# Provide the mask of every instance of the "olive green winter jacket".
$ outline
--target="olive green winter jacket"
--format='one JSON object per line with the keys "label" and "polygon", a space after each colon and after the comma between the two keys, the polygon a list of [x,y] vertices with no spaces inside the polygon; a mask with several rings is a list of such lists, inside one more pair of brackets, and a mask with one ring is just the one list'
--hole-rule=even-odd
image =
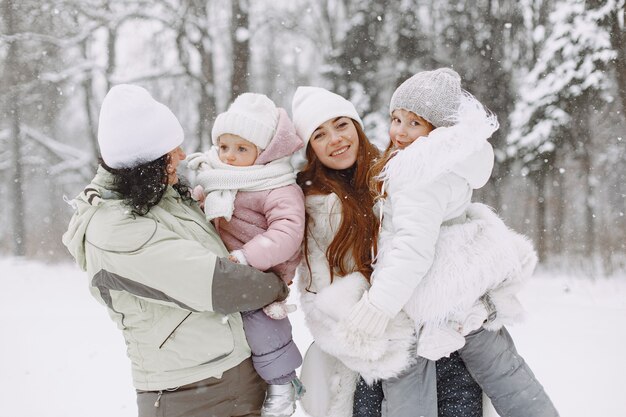
{"label": "olive green winter jacket", "polygon": [[197,204],[183,200],[175,189],[168,186],[161,201],[144,216],[134,215],[115,193],[109,190],[113,175],[100,167],[92,182],[72,203],[77,209],[62,240],[81,268],[87,272],[92,295],[108,308],[109,314],[123,332],[132,366],[134,385],[139,390],[158,390],[176,387],[211,377],[220,377],[223,372],[237,365],[251,354],[245,339],[239,312],[259,308],[278,299],[285,299],[287,292],[285,285],[274,274],[261,272],[249,267],[229,262],[225,257],[228,253],[213,227],[207,223]]}

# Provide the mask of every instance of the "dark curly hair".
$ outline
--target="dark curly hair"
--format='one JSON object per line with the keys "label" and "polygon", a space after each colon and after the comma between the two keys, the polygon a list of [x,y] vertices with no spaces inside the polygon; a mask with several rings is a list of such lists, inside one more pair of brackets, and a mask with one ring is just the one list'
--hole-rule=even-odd
{"label": "dark curly hair", "polygon": [[[99,162],[105,170],[113,174],[114,178],[111,189],[121,195],[124,201],[131,209],[133,213],[142,216],[148,213],[151,208],[160,202],[167,187],[168,183],[168,175],[166,169],[169,162],[169,155],[166,154],[161,157],[153,161],[142,164],[132,168],[125,168],[115,169],[110,167],[100,158]],[[180,194],[184,201],[192,201],[190,189],[189,185],[183,179],[179,179],[179,182],[171,186]]]}

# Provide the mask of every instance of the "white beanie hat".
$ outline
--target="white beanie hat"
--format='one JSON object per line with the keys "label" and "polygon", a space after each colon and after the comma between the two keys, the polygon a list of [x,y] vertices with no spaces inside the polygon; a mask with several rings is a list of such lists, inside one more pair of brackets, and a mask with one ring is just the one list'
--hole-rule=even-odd
{"label": "white beanie hat", "polygon": [[329,120],[339,117],[348,117],[358,122],[362,129],[363,123],[352,103],[341,96],[320,87],[302,86],[297,88],[292,101],[292,111],[293,121],[298,135],[303,141],[306,147],[312,134],[320,125]]}
{"label": "white beanie hat", "polygon": [[178,147],[183,142],[184,134],[182,127],[176,117],[169,108],[153,99],[147,90],[136,85],[120,84],[111,88],[104,98],[99,115],[98,140],[102,158],[108,166],[115,169],[124,168],[131,168],[157,159]]}
{"label": "white beanie hat", "polygon": [[263,94],[249,93],[243,93],[236,98],[227,111],[218,115],[214,123],[212,130],[212,141],[214,145],[218,144],[219,136],[223,134],[231,134],[239,136],[253,143],[261,149],[265,149],[273,137],[275,133],[279,118],[279,112],[272,100]]}
{"label": "white beanie hat", "polygon": [[448,68],[441,68],[436,70],[419,72],[402,83],[393,93],[390,104],[390,113],[397,109],[404,109],[412,112],[426,120],[436,127],[449,126],[455,124],[462,94],[460,83],[462,79],[457,72]]}

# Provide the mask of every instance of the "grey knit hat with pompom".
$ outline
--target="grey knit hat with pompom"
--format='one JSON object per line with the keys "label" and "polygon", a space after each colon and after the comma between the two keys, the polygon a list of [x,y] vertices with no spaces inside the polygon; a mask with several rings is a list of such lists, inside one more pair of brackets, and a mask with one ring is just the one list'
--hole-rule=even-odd
{"label": "grey knit hat with pompom", "polygon": [[461,78],[458,73],[449,68],[441,68],[436,70],[419,72],[402,83],[393,93],[390,104],[390,113],[397,109],[404,109],[412,112],[425,119],[436,127],[449,126],[454,125],[462,94],[461,85]]}

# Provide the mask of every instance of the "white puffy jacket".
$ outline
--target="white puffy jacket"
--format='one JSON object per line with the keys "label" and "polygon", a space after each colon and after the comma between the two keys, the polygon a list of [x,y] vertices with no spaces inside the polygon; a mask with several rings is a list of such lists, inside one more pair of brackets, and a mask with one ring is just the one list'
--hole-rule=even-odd
{"label": "white puffy jacket", "polygon": [[[536,262],[534,251],[528,240],[508,229],[496,215],[484,205],[470,205],[472,190],[482,187],[489,179],[493,167],[494,153],[487,140],[498,126],[495,116],[488,114],[477,101],[464,102],[459,122],[455,126],[438,128],[399,152],[388,162],[382,174],[386,197],[377,208],[382,218],[378,257],[375,266],[370,289],[352,309],[345,327],[351,329],[349,337],[354,344],[362,347],[361,352],[367,355],[369,341],[379,336],[389,320],[404,309],[415,322],[435,321],[439,323],[462,317],[481,295],[502,285],[508,287],[500,292],[509,300],[517,285],[531,274]],[[514,307],[504,318],[517,318],[521,308],[516,301]],[[507,321],[501,320],[492,326],[500,326]],[[511,306],[501,302],[503,310]],[[456,225],[446,227],[450,222]]]}

